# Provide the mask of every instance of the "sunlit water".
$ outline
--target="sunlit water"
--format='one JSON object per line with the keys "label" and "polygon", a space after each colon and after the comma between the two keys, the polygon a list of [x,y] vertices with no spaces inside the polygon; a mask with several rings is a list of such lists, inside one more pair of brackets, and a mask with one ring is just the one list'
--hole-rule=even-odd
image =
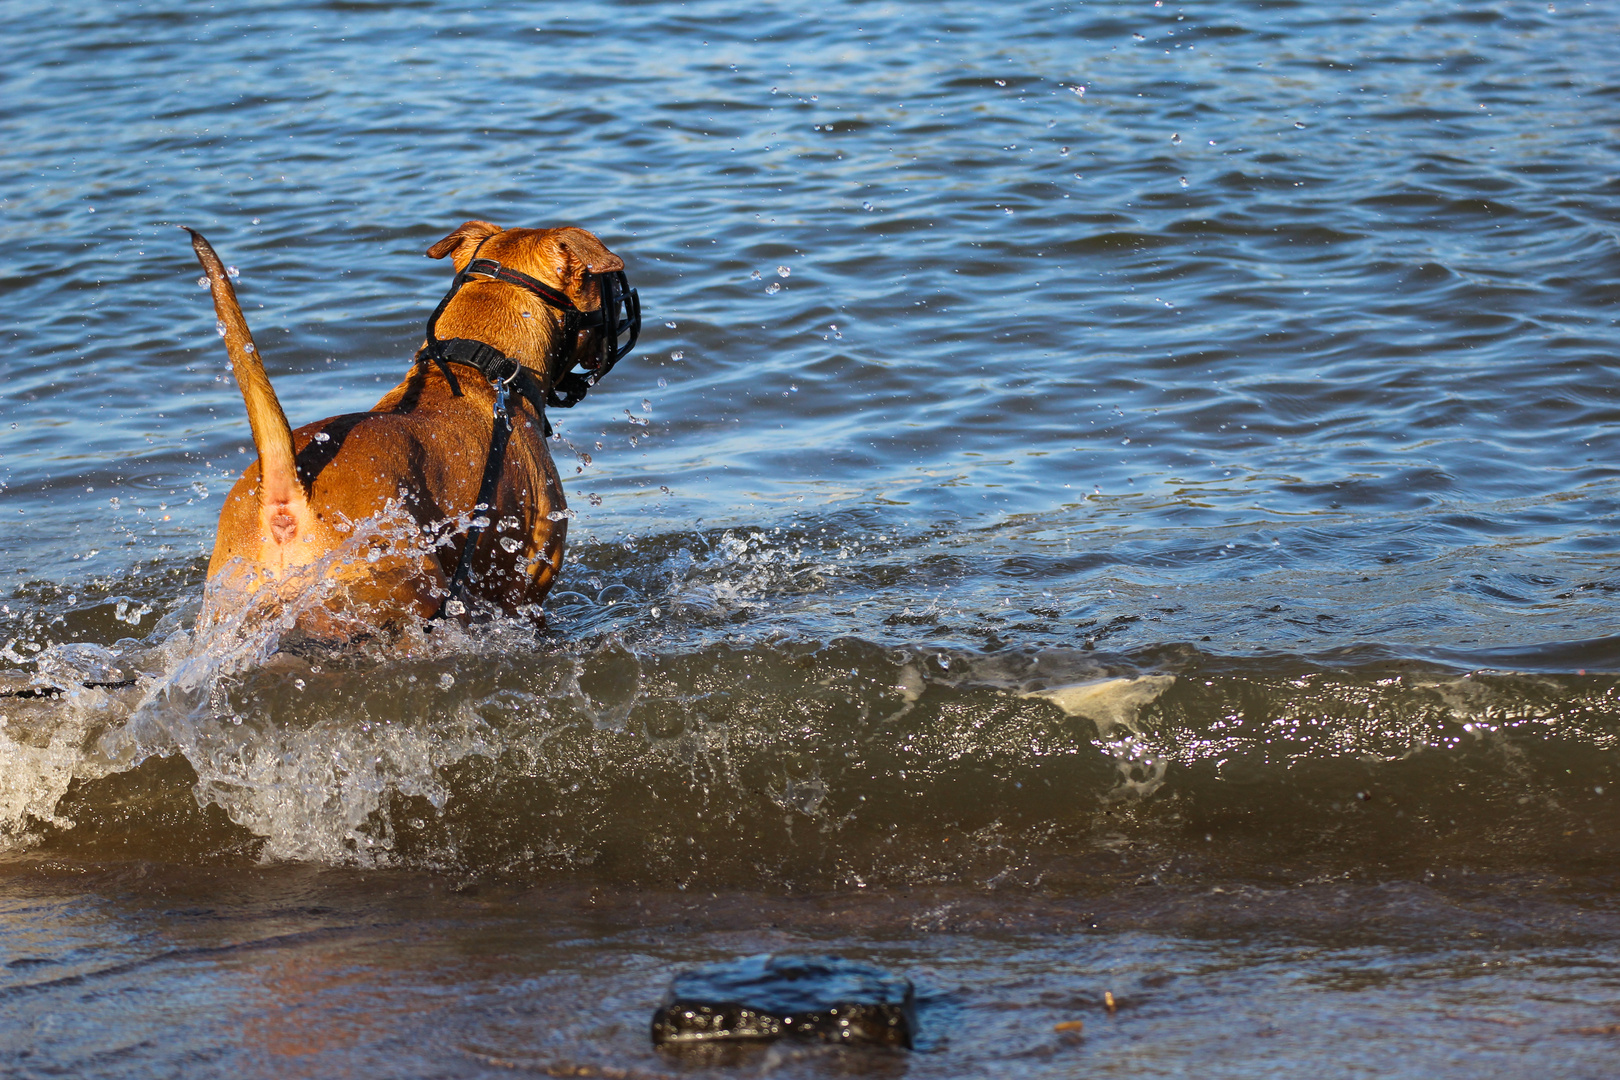
{"label": "sunlit water", "polygon": [[[8,368],[0,403],[0,905],[0,1071],[21,1075],[668,1075],[709,1067],[787,1075],[1174,1075],[1609,1076],[1620,1043],[1620,638],[1615,634],[1620,398],[1613,375],[1620,259],[1620,10],[1598,3],[843,4],[805,11],[721,2],[487,8],[467,3],[13,4],[0,9],[8,170],[0,182]],[[246,418],[179,222],[203,230],[233,266],[250,323],[293,423],[369,406],[401,376],[448,277],[424,248],[469,217],[511,225],[583,224],[623,255],[646,310],[643,343],[579,409],[554,414],[572,545],[543,633],[504,624],[329,651],[253,620],[201,634],[193,627],[222,494],[251,458]],[[682,966],[776,949],[836,951],[913,975],[924,1038],[911,1057],[766,1051],[728,1063],[658,1056],[644,1025]]]}

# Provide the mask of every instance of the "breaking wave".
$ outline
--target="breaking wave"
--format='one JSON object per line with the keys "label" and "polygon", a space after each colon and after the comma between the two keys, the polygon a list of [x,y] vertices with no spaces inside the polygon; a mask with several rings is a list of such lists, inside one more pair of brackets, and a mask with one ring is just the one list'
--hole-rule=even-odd
{"label": "breaking wave", "polygon": [[1106,652],[1086,630],[1070,641],[984,648],[883,637],[893,623],[867,623],[862,634],[788,634],[770,616],[791,607],[796,627],[830,624],[839,608],[851,544],[729,531],[698,552],[662,539],[586,548],[542,631],[523,621],[411,626],[339,649],[297,636],[299,604],[325,601],[319,583],[277,610],[197,629],[195,592],[171,604],[145,638],[44,644],[26,659],[13,638],[9,696],[0,700],[0,842],[5,849],[435,868],[476,875],[592,874],[616,881],[820,886],[966,881],[1080,886],[1126,856],[1174,867],[1233,860],[1309,876],[1398,863],[1533,864],[1611,859],[1618,778],[1607,752],[1620,743],[1615,680],[1608,675],[1522,673],[1377,654],[1225,656],[1175,641]]}

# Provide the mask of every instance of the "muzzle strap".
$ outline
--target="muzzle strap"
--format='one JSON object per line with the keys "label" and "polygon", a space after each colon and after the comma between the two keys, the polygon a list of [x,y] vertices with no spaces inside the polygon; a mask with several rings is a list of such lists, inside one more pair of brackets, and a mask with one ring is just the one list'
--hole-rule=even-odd
{"label": "muzzle strap", "polygon": [[[583,314],[564,293],[528,275],[502,266],[498,260],[477,257],[475,251],[475,256],[463,271],[463,275],[481,275],[519,286],[535,294],[551,306],[567,312]],[[596,321],[600,322],[599,313],[587,313],[598,317]]]}

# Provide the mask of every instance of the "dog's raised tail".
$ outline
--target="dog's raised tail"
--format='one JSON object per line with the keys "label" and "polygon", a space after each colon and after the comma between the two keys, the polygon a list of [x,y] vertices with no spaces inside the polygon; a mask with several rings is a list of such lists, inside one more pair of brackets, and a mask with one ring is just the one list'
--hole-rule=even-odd
{"label": "dog's raised tail", "polygon": [[199,233],[187,227],[194,251],[207,276],[217,316],[236,380],[245,402],[253,439],[260,461],[262,477],[260,500],[271,536],[279,543],[289,542],[297,533],[296,518],[304,503],[304,493],[297,477],[291,428],[265,370],[245,320],[227,270],[208,241]]}

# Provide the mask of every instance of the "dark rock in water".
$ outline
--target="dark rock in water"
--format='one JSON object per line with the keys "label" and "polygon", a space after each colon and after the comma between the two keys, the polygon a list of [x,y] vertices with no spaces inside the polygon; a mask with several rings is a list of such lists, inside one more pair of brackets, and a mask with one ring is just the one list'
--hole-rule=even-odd
{"label": "dark rock in water", "polygon": [[664,1005],[655,1013],[652,1024],[652,1043],[661,1046],[722,1042],[761,1041],[797,1037],[851,1045],[911,1047],[916,1025],[913,988],[910,981],[874,967],[834,956],[788,956],[762,955],[700,967],[676,976]]}

